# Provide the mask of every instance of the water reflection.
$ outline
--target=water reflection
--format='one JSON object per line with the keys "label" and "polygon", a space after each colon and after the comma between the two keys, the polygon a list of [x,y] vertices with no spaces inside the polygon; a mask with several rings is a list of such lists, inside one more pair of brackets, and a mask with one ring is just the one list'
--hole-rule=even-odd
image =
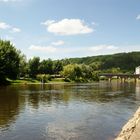
{"label": "water reflection", "polygon": [[16,116],[18,116],[19,112],[19,97],[15,92],[11,92],[13,91],[8,89],[10,88],[4,87],[0,89],[0,126],[4,128],[10,125],[10,123],[14,122],[16,120]]}
{"label": "water reflection", "polygon": [[78,84],[59,84],[37,85],[29,85],[1,87],[0,90],[0,136],[1,140],[24,140],[28,139],[41,140],[51,139],[62,140],[76,139],[85,140],[102,139],[106,140],[109,139],[113,139],[123,125],[132,114],[133,114],[140,103],[140,83],[135,83],[131,82],[123,83],[115,81],[111,83],[107,82]]}

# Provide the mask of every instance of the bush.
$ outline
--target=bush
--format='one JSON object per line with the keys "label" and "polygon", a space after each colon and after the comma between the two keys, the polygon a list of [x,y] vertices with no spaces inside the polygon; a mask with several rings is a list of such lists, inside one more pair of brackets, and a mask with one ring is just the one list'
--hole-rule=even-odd
{"label": "bush", "polygon": [[83,65],[74,64],[70,64],[66,66],[65,66],[62,72],[61,71],[61,75],[65,78],[65,81],[69,81],[82,82],[98,81],[99,81],[99,78],[98,73],[93,71],[92,67],[82,64]]}
{"label": "bush", "polygon": [[38,74],[36,77],[36,79],[42,82],[43,83],[47,83],[45,82],[51,81],[52,78],[51,75],[47,74],[48,75],[44,74]]}

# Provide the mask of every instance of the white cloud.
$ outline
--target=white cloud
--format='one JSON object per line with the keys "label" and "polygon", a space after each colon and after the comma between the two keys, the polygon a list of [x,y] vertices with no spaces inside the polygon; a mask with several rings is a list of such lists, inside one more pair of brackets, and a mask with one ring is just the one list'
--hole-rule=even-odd
{"label": "white cloud", "polygon": [[18,27],[13,27],[10,25],[4,22],[0,22],[0,29],[5,30],[9,30],[9,31],[14,33],[21,32],[21,29],[17,28]]}
{"label": "white cloud", "polygon": [[140,20],[140,15],[139,15],[135,18],[138,20]]}
{"label": "white cloud", "polygon": [[42,25],[49,26],[55,22],[55,20],[48,20],[46,21],[41,23]]}
{"label": "white cloud", "polygon": [[92,51],[98,51],[103,49],[105,47],[102,45],[97,46],[89,47],[89,50]]}
{"label": "white cloud", "polygon": [[65,42],[61,40],[58,41],[50,43],[55,46],[61,46],[65,44]]}
{"label": "white cloud", "polygon": [[52,44],[47,46],[37,45],[32,45],[27,49],[34,51],[37,55],[42,54],[47,54],[48,57],[53,58],[57,58],[76,57],[91,56],[105,54],[110,54],[118,52],[120,52],[120,51],[119,47],[118,47],[114,45],[100,45],[94,46],[73,47],[75,46],[67,47],[61,46],[58,48],[54,46]]}
{"label": "white cloud", "polygon": [[67,58],[78,57],[83,57],[90,56],[105,55],[112,54],[126,52],[139,51],[140,46],[138,45],[134,45],[130,46],[126,45],[112,45],[105,44],[101,45],[85,46],[70,46],[64,47],[66,46],[60,46],[58,47],[50,45],[46,46],[41,46],[43,45],[38,46],[36,45],[32,45],[29,47],[29,51],[27,55],[29,59],[34,53],[34,57],[36,55],[41,57],[41,59],[48,59],[46,58],[57,59]]}
{"label": "white cloud", "polygon": [[117,50],[118,48],[119,47],[112,45],[110,45],[105,47],[108,49],[111,50]]}
{"label": "white cloud", "polygon": [[12,32],[14,33],[21,32],[21,29],[17,28],[13,27],[15,28],[12,28]]}
{"label": "white cloud", "polygon": [[89,50],[96,52],[96,51],[107,50],[117,50],[119,48],[117,46],[111,45],[99,45],[90,47],[89,46]]}
{"label": "white cloud", "polygon": [[44,52],[45,51],[47,53],[52,53],[56,51],[56,48],[52,46],[43,46],[35,45],[31,45],[29,48],[29,50],[37,51],[41,51]]}
{"label": "white cloud", "polygon": [[85,22],[79,19],[64,19],[62,20],[57,22],[53,20],[48,20],[43,23],[40,23],[44,25],[45,25],[48,31],[49,32],[59,35],[72,35],[85,34],[93,32],[94,30],[86,25]]}
{"label": "white cloud", "polygon": [[9,29],[11,26],[4,22],[0,22],[0,29]]}

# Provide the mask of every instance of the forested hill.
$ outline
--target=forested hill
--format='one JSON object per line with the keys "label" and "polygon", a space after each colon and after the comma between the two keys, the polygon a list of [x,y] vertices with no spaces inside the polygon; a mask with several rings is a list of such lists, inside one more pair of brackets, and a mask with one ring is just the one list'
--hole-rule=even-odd
{"label": "forested hill", "polygon": [[82,64],[93,65],[97,67],[101,67],[98,69],[104,70],[114,68],[120,68],[122,70],[127,71],[125,72],[130,71],[134,71],[136,67],[140,65],[140,52],[130,52],[128,53],[121,53],[110,55],[104,55],[88,57],[78,58],[71,58],[66,61],[70,61],[68,62],[72,63]]}

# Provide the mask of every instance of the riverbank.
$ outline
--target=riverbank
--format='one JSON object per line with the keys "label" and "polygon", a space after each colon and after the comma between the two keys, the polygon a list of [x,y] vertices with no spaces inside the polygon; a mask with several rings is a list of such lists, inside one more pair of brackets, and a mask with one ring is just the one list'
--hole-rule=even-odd
{"label": "riverbank", "polygon": [[[42,84],[41,82],[42,81],[40,81],[36,79],[28,78],[24,78],[24,79],[10,80],[8,78],[7,84],[5,85],[18,84]],[[76,83],[78,82],[70,81],[65,81],[65,79],[63,78],[52,78],[51,81],[48,81],[44,83],[43,84],[48,84],[48,83],[50,84],[53,83],[51,84],[60,83]],[[129,82],[135,82],[132,80],[128,80],[130,81],[126,81]],[[118,79],[114,79],[113,81],[118,81]],[[108,81],[106,80],[99,80],[102,81]],[[96,81],[91,81],[94,82],[98,82]]]}
{"label": "riverbank", "polygon": [[116,139],[114,140],[140,140],[140,132],[139,134],[140,130],[140,108],[139,108],[134,115],[127,123],[122,129],[120,133]]}
{"label": "riverbank", "polygon": [[[12,84],[41,84],[41,81],[35,79],[29,78],[25,78],[27,79],[21,79],[13,80],[9,80],[9,83]],[[52,83],[66,83],[63,78],[54,78],[50,81],[48,81],[45,83],[43,84]]]}

